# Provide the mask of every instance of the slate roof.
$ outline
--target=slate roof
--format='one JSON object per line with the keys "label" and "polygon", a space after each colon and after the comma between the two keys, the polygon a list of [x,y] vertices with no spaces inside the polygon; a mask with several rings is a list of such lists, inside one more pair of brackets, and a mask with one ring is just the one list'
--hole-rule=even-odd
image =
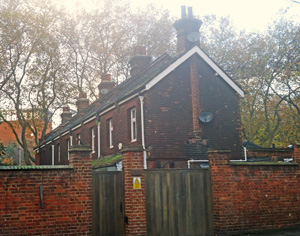
{"label": "slate roof", "polygon": [[169,54],[164,54],[152,62],[144,69],[132,77],[126,80],[117,86],[107,94],[89,105],[86,109],[81,112],[85,115],[76,114],[66,123],[46,135],[38,146],[42,146],[57,137],[65,133],[84,122],[111,107],[115,104],[131,96],[140,92],[145,89],[147,84],[154,81],[150,87],[151,87],[163,78],[162,76],[164,72],[173,70],[192,55],[196,53],[197,54],[208,63],[208,65],[213,67],[221,74],[220,76],[241,95],[244,93],[240,86],[229,77],[207,54],[198,47],[195,47],[190,50],[172,58]]}
{"label": "slate roof", "polygon": [[39,146],[41,146],[58,136],[61,135],[97,114],[98,114],[115,104],[135,94],[143,89],[147,83],[176,60],[178,56],[173,58],[167,54],[164,54],[152,62],[144,69],[134,76],[126,80],[117,86],[106,95],[98,99],[83,110],[84,115],[77,114],[70,119],[67,123],[63,124],[63,127],[60,126],[55,129],[46,135],[40,143]]}

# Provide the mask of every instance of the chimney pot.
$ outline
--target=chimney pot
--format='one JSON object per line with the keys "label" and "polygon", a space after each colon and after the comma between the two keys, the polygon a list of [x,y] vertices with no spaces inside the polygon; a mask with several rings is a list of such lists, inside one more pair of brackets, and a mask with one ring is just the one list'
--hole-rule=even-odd
{"label": "chimney pot", "polygon": [[134,56],[139,55],[146,55],[146,47],[144,46],[136,45],[138,46],[134,46],[133,52]]}
{"label": "chimney pot", "polygon": [[115,83],[116,82],[112,81],[111,74],[103,74],[101,77],[101,81],[98,86],[99,94],[99,98],[103,97],[105,95],[114,88],[115,84]]}
{"label": "chimney pot", "polygon": [[182,6],[181,7],[181,18],[186,18],[187,17],[186,12],[186,6],[184,5]]}
{"label": "chimney pot", "polygon": [[193,18],[193,12],[192,7],[188,7],[188,18]]}
{"label": "chimney pot", "polygon": [[85,92],[81,92],[79,95],[79,99],[76,102],[77,109],[78,113],[82,112],[82,110],[83,110],[89,106],[89,99],[87,98],[87,94]]}
{"label": "chimney pot", "polygon": [[142,70],[148,65],[150,64],[152,58],[151,57],[146,55],[146,48],[145,46],[141,46],[137,45],[139,46],[135,46],[133,52],[134,54],[132,58],[130,59],[129,63],[131,67],[130,73],[132,77],[133,76],[134,76]]}
{"label": "chimney pot", "polygon": [[111,81],[111,74],[103,74],[101,77],[101,79],[107,81]]}
{"label": "chimney pot", "polygon": [[186,18],[186,12],[184,7],[182,7],[182,18],[178,20],[174,23],[174,26],[177,32],[177,52],[180,53],[188,50],[195,46],[195,45],[200,46],[200,42],[199,40],[195,41],[189,41],[187,36],[191,33],[195,32],[198,33],[201,26],[202,25],[202,21],[193,17],[193,14],[192,7],[188,7],[188,18]]}
{"label": "chimney pot", "polygon": [[65,122],[69,121],[72,117],[72,111],[71,113],[70,108],[69,106],[65,106],[64,108],[63,106],[63,112],[61,114],[61,121],[62,119],[61,124],[67,123]]}
{"label": "chimney pot", "polygon": [[63,112],[68,111],[70,111],[70,107],[69,106],[65,106],[64,108],[63,106]]}
{"label": "chimney pot", "polygon": [[79,95],[79,99],[82,98],[87,98],[87,94],[85,92],[81,92]]}

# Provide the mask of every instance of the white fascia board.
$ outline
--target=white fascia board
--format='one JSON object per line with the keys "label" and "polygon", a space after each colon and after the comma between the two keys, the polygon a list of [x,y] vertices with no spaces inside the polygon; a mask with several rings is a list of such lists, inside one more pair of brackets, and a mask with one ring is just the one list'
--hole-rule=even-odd
{"label": "white fascia board", "polygon": [[115,105],[99,113],[99,117],[100,116],[112,110],[117,106]]}
{"label": "white fascia board", "polygon": [[197,54],[223,79],[241,96],[244,97],[244,91],[236,85],[236,83],[230,78],[212,61],[199,47],[195,46],[172,64],[159,74],[147,84],[146,85],[146,90],[149,90],[161,80],[164,78],[192,56],[192,55]]}
{"label": "white fascia board", "polygon": [[81,124],[78,125],[70,129],[73,131],[81,127],[83,125]]}
{"label": "white fascia board", "polygon": [[91,121],[95,120],[96,118],[95,114],[93,117],[92,115],[92,117],[88,119],[83,122],[85,124],[89,123]]}
{"label": "white fascia board", "polygon": [[125,99],[120,101],[118,104],[119,105],[120,105],[134,98],[135,97],[136,97],[140,94],[138,93],[135,94]]}
{"label": "white fascia board", "polygon": [[68,132],[70,131],[66,131],[66,132],[60,135],[62,137],[70,133]]}

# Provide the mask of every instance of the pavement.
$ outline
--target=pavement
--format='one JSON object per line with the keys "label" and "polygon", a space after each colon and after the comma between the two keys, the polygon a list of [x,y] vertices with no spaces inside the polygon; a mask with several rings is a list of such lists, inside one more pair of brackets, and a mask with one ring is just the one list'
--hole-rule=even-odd
{"label": "pavement", "polygon": [[296,227],[298,228],[285,229],[275,230],[262,232],[258,233],[248,234],[244,234],[241,236],[300,236],[300,227]]}

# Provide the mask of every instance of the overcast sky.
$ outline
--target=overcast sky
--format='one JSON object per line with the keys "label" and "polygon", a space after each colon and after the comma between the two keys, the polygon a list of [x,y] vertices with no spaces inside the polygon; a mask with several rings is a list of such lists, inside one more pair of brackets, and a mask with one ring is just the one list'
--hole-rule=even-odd
{"label": "overcast sky", "polygon": [[[202,16],[200,15],[214,14],[218,16],[230,16],[231,20],[238,29],[245,29],[249,31],[265,30],[268,24],[272,23],[278,16],[278,12],[281,10],[287,11],[286,15],[298,22],[300,22],[300,4],[293,3],[292,0],[128,0],[133,8],[143,7],[150,3],[160,6],[169,10],[172,16],[180,17],[181,5],[192,6],[194,15]],[[74,8],[74,6],[81,6],[89,9],[94,8],[93,3],[102,0],[66,0],[62,1],[58,0],[53,0],[55,1],[64,2],[68,8]]]}

